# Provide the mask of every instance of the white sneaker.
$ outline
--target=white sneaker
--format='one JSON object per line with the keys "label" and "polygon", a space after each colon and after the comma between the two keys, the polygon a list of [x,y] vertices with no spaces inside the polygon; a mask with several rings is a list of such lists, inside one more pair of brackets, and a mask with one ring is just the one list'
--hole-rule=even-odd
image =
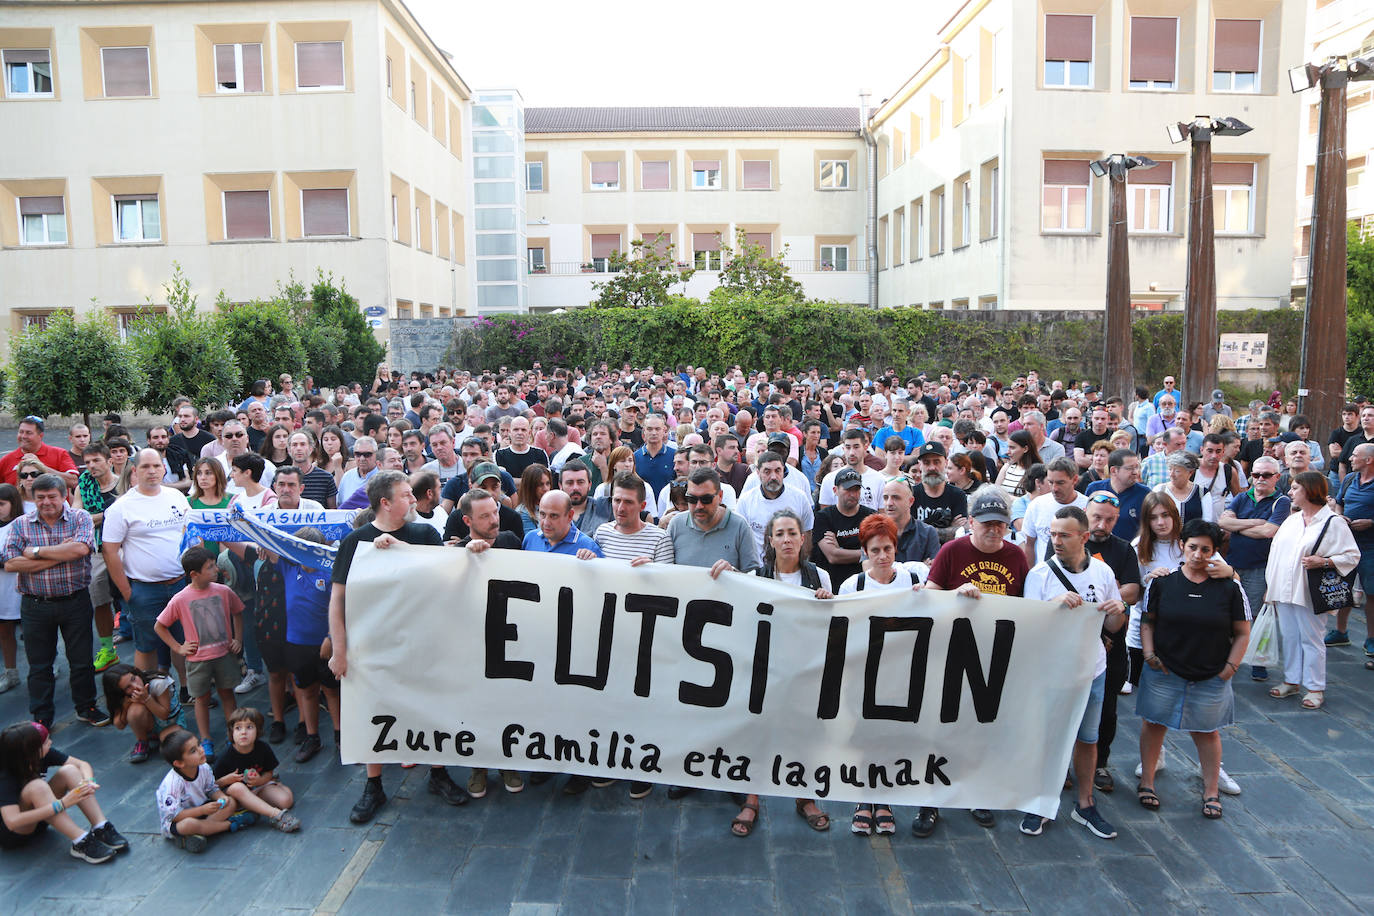
{"label": "white sneaker", "polygon": [[[1166,767],[1163,755],[1161,754],[1155,771],[1156,775],[1162,774],[1166,771]],[[1135,775],[1137,779],[1142,778],[1143,770],[1143,763],[1138,763],[1135,769]]]}
{"label": "white sneaker", "polygon": [[20,684],[20,678],[17,670],[9,669],[0,674],[0,693],[6,692],[16,687]]}
{"label": "white sneaker", "polygon": [[1133,691],[1133,685],[1128,681],[1124,682],[1119,691],[1119,695],[1130,695]]}
{"label": "white sneaker", "polygon": [[250,668],[242,681],[233,689],[236,694],[245,694],[262,685],[267,683],[267,677],[261,673]]}
{"label": "white sneaker", "polygon": [[1218,787],[1221,792],[1225,794],[1235,796],[1241,794],[1241,788],[1237,782],[1221,767],[1219,773]]}

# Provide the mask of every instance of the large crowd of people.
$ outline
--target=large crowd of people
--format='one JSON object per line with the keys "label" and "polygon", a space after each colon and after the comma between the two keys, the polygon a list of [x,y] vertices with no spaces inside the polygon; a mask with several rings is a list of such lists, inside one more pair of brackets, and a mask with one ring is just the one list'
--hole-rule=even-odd
{"label": "large crowd of people", "polygon": [[[1268,668],[1244,665],[1252,620],[1273,605],[1284,668],[1268,693],[1318,711],[1327,700],[1326,652],[1350,644],[1347,617],[1374,581],[1374,404],[1356,398],[1326,439],[1281,396],[1230,406],[1221,390],[1190,401],[1169,376],[1157,392],[1105,398],[1090,384],[1027,375],[1001,380],[974,374],[804,370],[635,366],[541,367],[401,374],[381,365],[371,381],[319,391],[310,379],[258,380],[237,406],[209,410],[180,397],[170,425],[153,427],[140,444],[116,415],[67,429],[68,447],[48,443],[44,417],[20,419],[17,449],[0,458],[0,692],[20,687],[17,629],[22,628],[30,719],[0,731],[0,848],[22,847],[49,826],[70,839],[72,856],[103,863],[129,845],[100,810],[94,766],[52,747],[59,640],[66,654],[74,717],[89,726],[128,729],[134,741],[126,758],[97,765],[141,764],[158,753],[169,769],[148,789],[165,837],[192,852],[263,819],[284,833],[300,829],[277,755],[296,716],[288,759],[302,764],[322,751],[321,709],[340,741],[340,679],[348,677],[348,574],[358,542],[446,545],[700,567],[707,576],[754,574],[807,590],[818,601],[861,591],[926,589],[1022,597],[1097,609],[1102,638],[1065,783],[1072,821],[1104,840],[1118,835],[1096,801],[1117,787],[1110,761],[1122,698],[1132,696],[1142,723],[1135,801],[1153,811],[1166,730],[1187,730],[1197,747],[1202,817],[1222,818],[1221,795],[1242,792],[1223,767],[1221,729],[1234,721],[1234,675],[1269,682]],[[359,510],[330,570],[310,569],[247,542],[183,544],[186,513],[229,506]],[[464,785],[438,765],[428,771],[427,790],[453,806],[486,796],[490,772],[473,768]],[[877,797],[854,806],[849,829],[859,835],[895,833],[893,806]],[[351,821],[366,824],[387,801],[380,765],[370,765]],[[1346,582],[1358,572],[1349,606],[1332,608],[1308,581],[1327,572]],[[727,829],[747,838],[760,818],[759,797],[746,796]],[[829,830],[832,815],[812,799],[796,799],[795,812],[815,831]],[[507,793],[549,781],[552,774],[499,771]],[[941,811],[922,807],[911,826],[917,838],[935,833]],[[614,781],[569,775],[558,790],[573,796]],[[1024,813],[1019,831],[1039,836],[1048,820]],[[1374,633],[1365,633],[1366,667],[1374,671]],[[976,824],[995,827],[995,812],[973,809]],[[632,799],[650,794],[651,783],[629,782]]]}

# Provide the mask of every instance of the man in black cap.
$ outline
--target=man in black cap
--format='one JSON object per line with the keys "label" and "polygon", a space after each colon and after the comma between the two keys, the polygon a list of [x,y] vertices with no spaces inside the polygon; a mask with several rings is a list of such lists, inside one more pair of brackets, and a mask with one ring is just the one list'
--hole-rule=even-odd
{"label": "man in black cap", "polygon": [[921,469],[920,487],[913,487],[915,497],[912,512],[916,518],[936,528],[941,544],[948,542],[965,523],[968,509],[967,497],[959,488],[947,486],[945,471],[947,455],[944,446],[937,442],[926,442],[915,453]]}
{"label": "man in black cap", "polygon": [[1204,423],[1209,425],[1214,416],[1221,415],[1228,417],[1233,417],[1232,408],[1224,403],[1225,398],[1224,393],[1221,389],[1214,389],[1211,394],[1211,401],[1201,410],[1201,418]]}
{"label": "man in black cap", "polygon": [[836,474],[833,487],[835,504],[825,506],[817,511],[814,516],[812,562],[829,573],[832,582],[843,581],[862,571],[862,551],[858,536],[859,524],[875,510],[861,504],[862,478],[853,468],[845,467]]}

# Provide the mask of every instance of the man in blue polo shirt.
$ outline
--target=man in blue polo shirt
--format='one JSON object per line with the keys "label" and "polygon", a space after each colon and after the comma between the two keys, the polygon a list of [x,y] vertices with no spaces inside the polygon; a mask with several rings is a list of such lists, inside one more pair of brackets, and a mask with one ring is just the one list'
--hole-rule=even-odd
{"label": "man in blue polo shirt", "polygon": [[[1361,554],[1359,569],[1361,585],[1367,596],[1374,593],[1374,444],[1363,442],[1350,450],[1348,461],[1352,472],[1346,476],[1336,500],[1340,513],[1348,520]],[[1347,623],[1351,608],[1345,608],[1338,612],[1335,630],[1327,632],[1326,645],[1348,645]],[[1363,647],[1366,655],[1374,659],[1374,626],[1368,623],[1370,607],[1366,603],[1367,631]],[[1374,662],[1367,662],[1365,666],[1374,670]]]}
{"label": "man in blue polo shirt", "polygon": [[[1230,534],[1226,561],[1238,574],[1252,614],[1258,614],[1266,588],[1266,571],[1271,541],[1281,524],[1291,513],[1290,498],[1275,491],[1281,469],[1277,459],[1263,455],[1254,461],[1251,468],[1251,488],[1235,496],[1218,521],[1219,526]],[[1252,679],[1258,681],[1268,680],[1267,668],[1260,666],[1251,666]]]}
{"label": "man in blue polo shirt", "polygon": [[909,413],[909,406],[906,400],[893,400],[891,406],[891,415],[888,423],[875,434],[873,440],[873,451],[880,455],[884,452],[886,443],[890,437],[896,436],[902,439],[906,446],[905,453],[910,455],[925,442],[922,432],[908,423]]}
{"label": "man in blue polo shirt", "polygon": [[662,491],[674,477],[673,450],[666,447],[667,428],[664,416],[660,413],[650,413],[645,419],[643,425],[643,437],[644,445],[634,453],[635,467],[636,474],[644,481],[650,492],[656,494]]}
{"label": "man in blue polo shirt", "polygon": [[1141,463],[1139,456],[1131,449],[1122,448],[1112,451],[1108,459],[1108,478],[1088,484],[1085,494],[1090,497],[1096,492],[1105,491],[1117,497],[1120,513],[1113,529],[1113,535],[1129,543],[1140,534],[1140,507],[1145,496],[1151,490],[1139,482]]}
{"label": "man in blue polo shirt", "polygon": [[550,490],[541,498],[538,508],[538,529],[525,535],[522,547],[525,551],[553,553],[575,556],[581,560],[604,556],[601,549],[591,537],[579,531],[572,521],[570,496],[560,490]]}

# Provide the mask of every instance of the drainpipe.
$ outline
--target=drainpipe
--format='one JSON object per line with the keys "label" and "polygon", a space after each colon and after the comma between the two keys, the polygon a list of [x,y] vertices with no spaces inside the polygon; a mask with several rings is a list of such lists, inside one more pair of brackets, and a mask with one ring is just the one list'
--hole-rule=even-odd
{"label": "drainpipe", "polygon": [[866,146],[867,197],[866,210],[866,226],[867,230],[866,249],[868,284],[868,305],[872,308],[878,308],[877,223],[877,203],[878,185],[876,141],[869,127],[869,90],[860,90],[860,132]]}

